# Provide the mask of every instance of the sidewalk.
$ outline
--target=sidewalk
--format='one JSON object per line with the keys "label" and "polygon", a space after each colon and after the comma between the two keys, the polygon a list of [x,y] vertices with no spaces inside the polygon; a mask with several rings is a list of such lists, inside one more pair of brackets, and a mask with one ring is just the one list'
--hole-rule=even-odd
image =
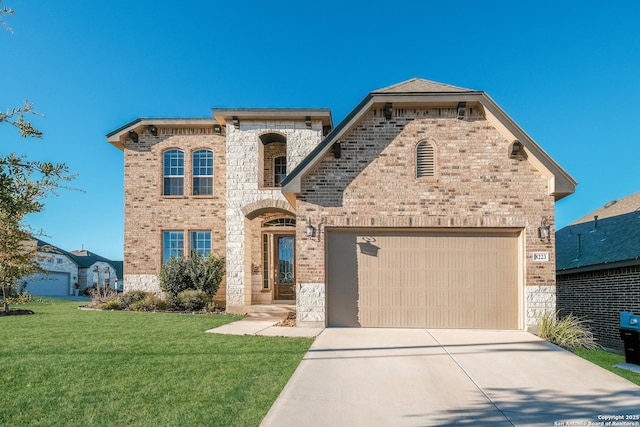
{"label": "sidewalk", "polygon": [[318,336],[325,328],[302,328],[287,326],[274,326],[279,322],[285,319],[288,313],[295,311],[295,306],[291,305],[273,305],[255,306],[252,307],[252,312],[248,313],[246,318],[212,329],[205,331],[208,333],[220,334],[241,335],[271,336],[301,338],[312,338]]}

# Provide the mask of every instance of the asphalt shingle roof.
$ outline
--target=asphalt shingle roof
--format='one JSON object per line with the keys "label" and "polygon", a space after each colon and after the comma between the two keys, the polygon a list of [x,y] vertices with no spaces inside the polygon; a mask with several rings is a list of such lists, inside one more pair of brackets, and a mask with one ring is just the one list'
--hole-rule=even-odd
{"label": "asphalt shingle roof", "polygon": [[636,211],[640,211],[640,191],[624,198],[616,200],[613,200],[596,210],[573,222],[572,225],[592,221],[595,215],[600,219],[601,219],[624,214]]}
{"label": "asphalt shingle roof", "polygon": [[387,87],[372,91],[372,93],[447,93],[470,92],[476,92],[476,91],[469,89],[454,86],[420,78],[415,78],[392,85]]}
{"label": "asphalt shingle roof", "polygon": [[570,225],[556,232],[556,269],[558,273],[568,270],[599,266],[604,269],[606,264],[621,263],[640,263],[640,211],[634,211],[620,215],[612,216],[589,221]]}

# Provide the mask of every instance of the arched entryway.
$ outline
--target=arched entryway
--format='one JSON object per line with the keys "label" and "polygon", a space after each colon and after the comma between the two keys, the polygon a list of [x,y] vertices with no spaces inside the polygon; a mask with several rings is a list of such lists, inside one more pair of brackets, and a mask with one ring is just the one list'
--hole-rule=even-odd
{"label": "arched entryway", "polygon": [[242,210],[245,214],[245,241],[251,250],[245,252],[246,264],[250,265],[251,276],[249,280],[251,287],[251,305],[284,302],[292,303],[295,299],[296,278],[295,243],[296,221],[294,213],[282,206],[287,202],[277,201],[270,203],[263,201],[252,205]]}

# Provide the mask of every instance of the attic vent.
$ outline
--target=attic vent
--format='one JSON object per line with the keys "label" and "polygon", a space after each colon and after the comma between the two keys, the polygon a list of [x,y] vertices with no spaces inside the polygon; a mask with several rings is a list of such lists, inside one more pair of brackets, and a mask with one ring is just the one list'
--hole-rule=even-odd
{"label": "attic vent", "polygon": [[604,208],[608,208],[612,206],[617,203],[617,200],[613,200],[609,202],[604,205]]}
{"label": "attic vent", "polygon": [[426,141],[423,141],[417,144],[416,151],[416,178],[427,177],[435,177],[435,151],[434,146],[430,143]]}

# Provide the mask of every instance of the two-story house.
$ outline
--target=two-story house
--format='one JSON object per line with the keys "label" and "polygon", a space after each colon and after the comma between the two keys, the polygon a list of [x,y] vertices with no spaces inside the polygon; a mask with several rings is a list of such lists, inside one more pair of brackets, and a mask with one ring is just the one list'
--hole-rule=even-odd
{"label": "two-story house", "polygon": [[252,305],[295,299],[298,325],[498,328],[521,329],[535,324],[541,312],[555,309],[555,281],[553,232],[554,202],[574,192],[576,182],[494,103],[486,93],[419,79],[414,79],[369,93],[334,129],[329,109],[212,109],[212,119],[137,119],[108,134],[107,141],[124,151],[125,179],[125,290],[140,289],[159,291],[157,276],[163,263],[172,256],[187,256],[192,251],[225,255],[227,262],[226,280],[217,297],[232,312],[242,312]]}

